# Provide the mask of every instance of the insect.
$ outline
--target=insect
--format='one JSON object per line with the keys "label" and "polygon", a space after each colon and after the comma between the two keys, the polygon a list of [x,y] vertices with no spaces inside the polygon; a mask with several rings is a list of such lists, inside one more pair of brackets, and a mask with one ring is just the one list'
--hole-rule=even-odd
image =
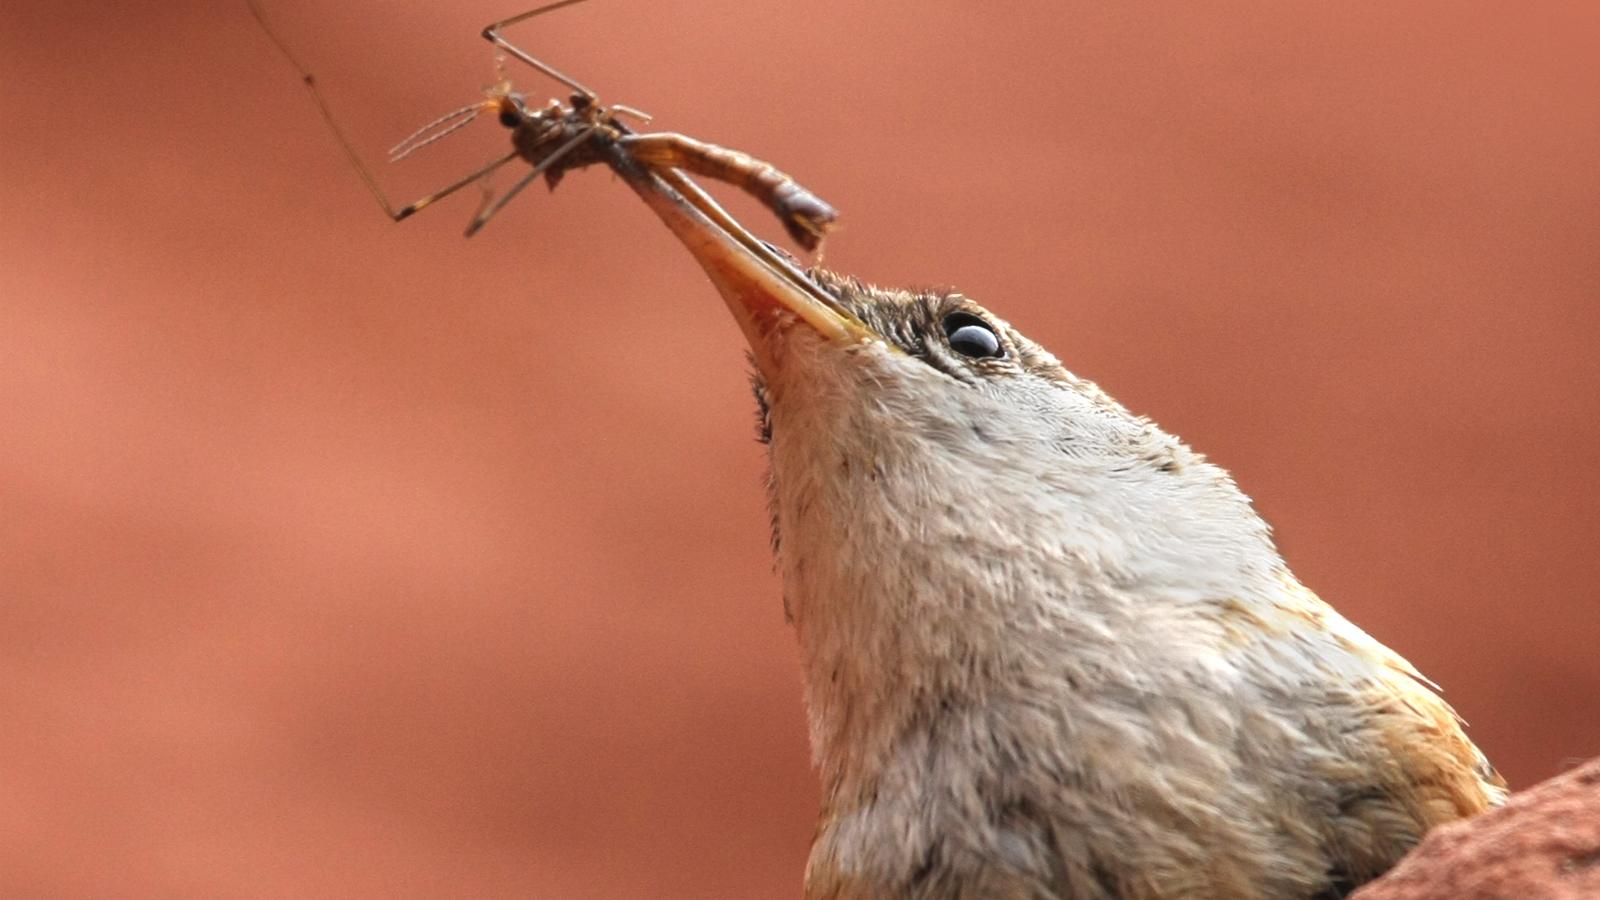
{"label": "insect", "polygon": [[[322,116],[367,187],[388,216],[397,222],[472,184],[484,185],[485,200],[465,230],[468,237],[476,233],[528,185],[542,175],[552,189],[566,172],[598,163],[615,164],[614,151],[618,149],[650,171],[665,175],[682,170],[732,184],[759,200],[777,216],[791,237],[807,251],[816,251],[838,216],[834,208],[775,167],[749,155],[672,132],[638,133],[623,120],[648,123],[650,115],[622,104],[602,105],[593,90],[506,40],[501,32],[509,27],[583,0],[559,0],[486,26],[481,35],[498,49],[571,89],[567,103],[553,99],[537,109],[504,78],[486,91],[485,98],[430,121],[388,152],[393,163],[473,122],[480,114],[490,113],[511,132],[512,151],[445,187],[396,209],[339,125],[322,96],[314,76],[270,26],[257,0],[246,1],[266,34],[300,74]],[[487,177],[519,157],[532,168],[496,197],[488,195]]]}

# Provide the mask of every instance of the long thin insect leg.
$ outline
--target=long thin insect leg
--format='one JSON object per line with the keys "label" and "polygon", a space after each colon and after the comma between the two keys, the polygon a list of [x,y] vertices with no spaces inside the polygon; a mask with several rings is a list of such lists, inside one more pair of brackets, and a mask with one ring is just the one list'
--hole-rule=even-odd
{"label": "long thin insect leg", "polygon": [[558,147],[536,165],[519,181],[514,184],[503,193],[493,203],[486,206],[471,222],[465,232],[466,236],[471,237],[532,181],[590,137],[596,129],[593,125],[579,132],[573,137]]}
{"label": "long thin insect leg", "polygon": [[620,104],[610,104],[608,108],[610,112],[616,115],[627,115],[632,117],[643,123],[648,123],[653,120],[653,116],[646,112],[633,107]]}
{"label": "long thin insect leg", "polygon": [[518,158],[518,152],[514,151],[506,156],[496,160],[446,187],[410,204],[393,214],[395,221],[403,220],[435,201],[483,178],[511,160]]}
{"label": "long thin insect leg", "polygon": [[557,1],[491,24],[485,27],[481,33],[484,38],[539,71],[573,89],[591,100],[596,99],[597,95],[584,85],[512,44],[499,34],[500,30],[539,15],[581,2],[584,0],[557,0]]}
{"label": "long thin insect leg", "polygon": [[272,28],[257,0],[246,0],[248,7],[271,41],[298,72],[309,91],[321,115],[369,191],[387,215],[396,222],[403,220],[427,205],[483,177],[517,156],[515,152],[493,162],[463,179],[397,210],[391,203],[380,187],[375,177],[338,124],[317,87],[314,75],[298,58]]}
{"label": "long thin insect leg", "polygon": [[298,71],[324,120],[370,192],[391,219],[398,221],[405,216],[396,211],[378,184],[374,176],[337,123],[316,85],[315,76],[297,57],[271,27],[257,0],[245,0],[252,13],[269,38],[283,55]]}

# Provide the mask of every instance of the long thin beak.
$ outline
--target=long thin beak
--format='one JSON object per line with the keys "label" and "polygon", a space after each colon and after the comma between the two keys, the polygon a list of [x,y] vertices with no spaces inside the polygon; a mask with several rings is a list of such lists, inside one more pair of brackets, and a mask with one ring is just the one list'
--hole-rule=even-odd
{"label": "long thin beak", "polygon": [[647,169],[620,147],[608,147],[607,163],[641,196],[688,249],[710,277],[761,361],[770,334],[785,323],[798,319],[829,340],[847,344],[879,339],[876,334],[789,260],[749,233],[689,178],[676,169]]}

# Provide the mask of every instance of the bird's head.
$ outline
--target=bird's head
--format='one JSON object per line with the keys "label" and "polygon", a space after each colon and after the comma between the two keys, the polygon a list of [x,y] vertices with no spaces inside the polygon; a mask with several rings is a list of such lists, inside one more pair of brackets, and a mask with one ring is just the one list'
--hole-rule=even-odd
{"label": "bird's head", "polygon": [[808,443],[828,439],[839,445],[823,455],[854,450],[871,455],[874,443],[920,438],[992,469],[1017,468],[1015,459],[999,464],[1007,454],[1031,453],[1051,466],[1058,457],[1110,460],[1129,471],[1173,469],[1181,446],[1143,419],[1132,415],[1092,384],[1071,374],[1050,353],[970,298],[952,290],[890,291],[817,268],[803,270],[785,253],[750,235],[687,179],[674,172],[649,172],[623,163],[618,170],[676,234],[709,275],[747,339],[757,371],[758,394],[774,428],[788,427]]}
{"label": "bird's head", "polygon": [[837,412],[859,405],[856,424],[870,429],[873,409],[888,416],[879,427],[928,428],[945,443],[993,442],[1033,435],[1048,441],[1065,436],[1065,430],[1103,420],[1135,420],[1090,383],[1075,377],[1044,349],[972,299],[954,290],[903,290],[879,288],[817,267],[800,273],[769,269],[746,282],[722,283],[724,295],[751,348],[763,405],[796,406],[829,405]]}
{"label": "bird's head", "polygon": [[1059,569],[1048,581],[1114,594],[1135,581],[1150,591],[1167,582],[1184,591],[1228,592],[1281,566],[1264,525],[1226,474],[1144,418],[1132,414],[1092,383],[1069,372],[1050,353],[971,299],[953,290],[908,291],[877,288],[821,269],[801,269],[786,255],[750,235],[680,174],[629,169],[617,167],[706,270],[750,344],[774,480],[775,523],[782,536],[779,564],[793,605],[821,597],[921,594],[940,604],[961,593],[1004,596],[983,582],[1016,584],[1017,573]]}

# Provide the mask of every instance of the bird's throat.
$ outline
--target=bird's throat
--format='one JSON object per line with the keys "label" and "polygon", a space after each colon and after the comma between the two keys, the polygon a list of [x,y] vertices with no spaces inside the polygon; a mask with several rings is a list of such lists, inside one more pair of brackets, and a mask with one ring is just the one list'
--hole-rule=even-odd
{"label": "bird's throat", "polygon": [[[1006,683],[1005,660],[1015,660],[1036,619],[1017,615],[1011,576],[1038,552],[1009,531],[994,505],[1006,502],[993,480],[973,479],[964,466],[976,449],[962,443],[980,440],[969,430],[921,427],[924,421],[953,421],[961,412],[930,407],[925,387],[909,379],[885,379],[870,366],[810,367],[804,391],[787,390],[780,374],[757,384],[769,446],[777,566],[802,654],[814,753],[827,791],[851,791],[848,781],[869,782],[902,747],[903,738],[957,705],[994,707],[992,694]],[[889,367],[922,365],[885,356]]]}

